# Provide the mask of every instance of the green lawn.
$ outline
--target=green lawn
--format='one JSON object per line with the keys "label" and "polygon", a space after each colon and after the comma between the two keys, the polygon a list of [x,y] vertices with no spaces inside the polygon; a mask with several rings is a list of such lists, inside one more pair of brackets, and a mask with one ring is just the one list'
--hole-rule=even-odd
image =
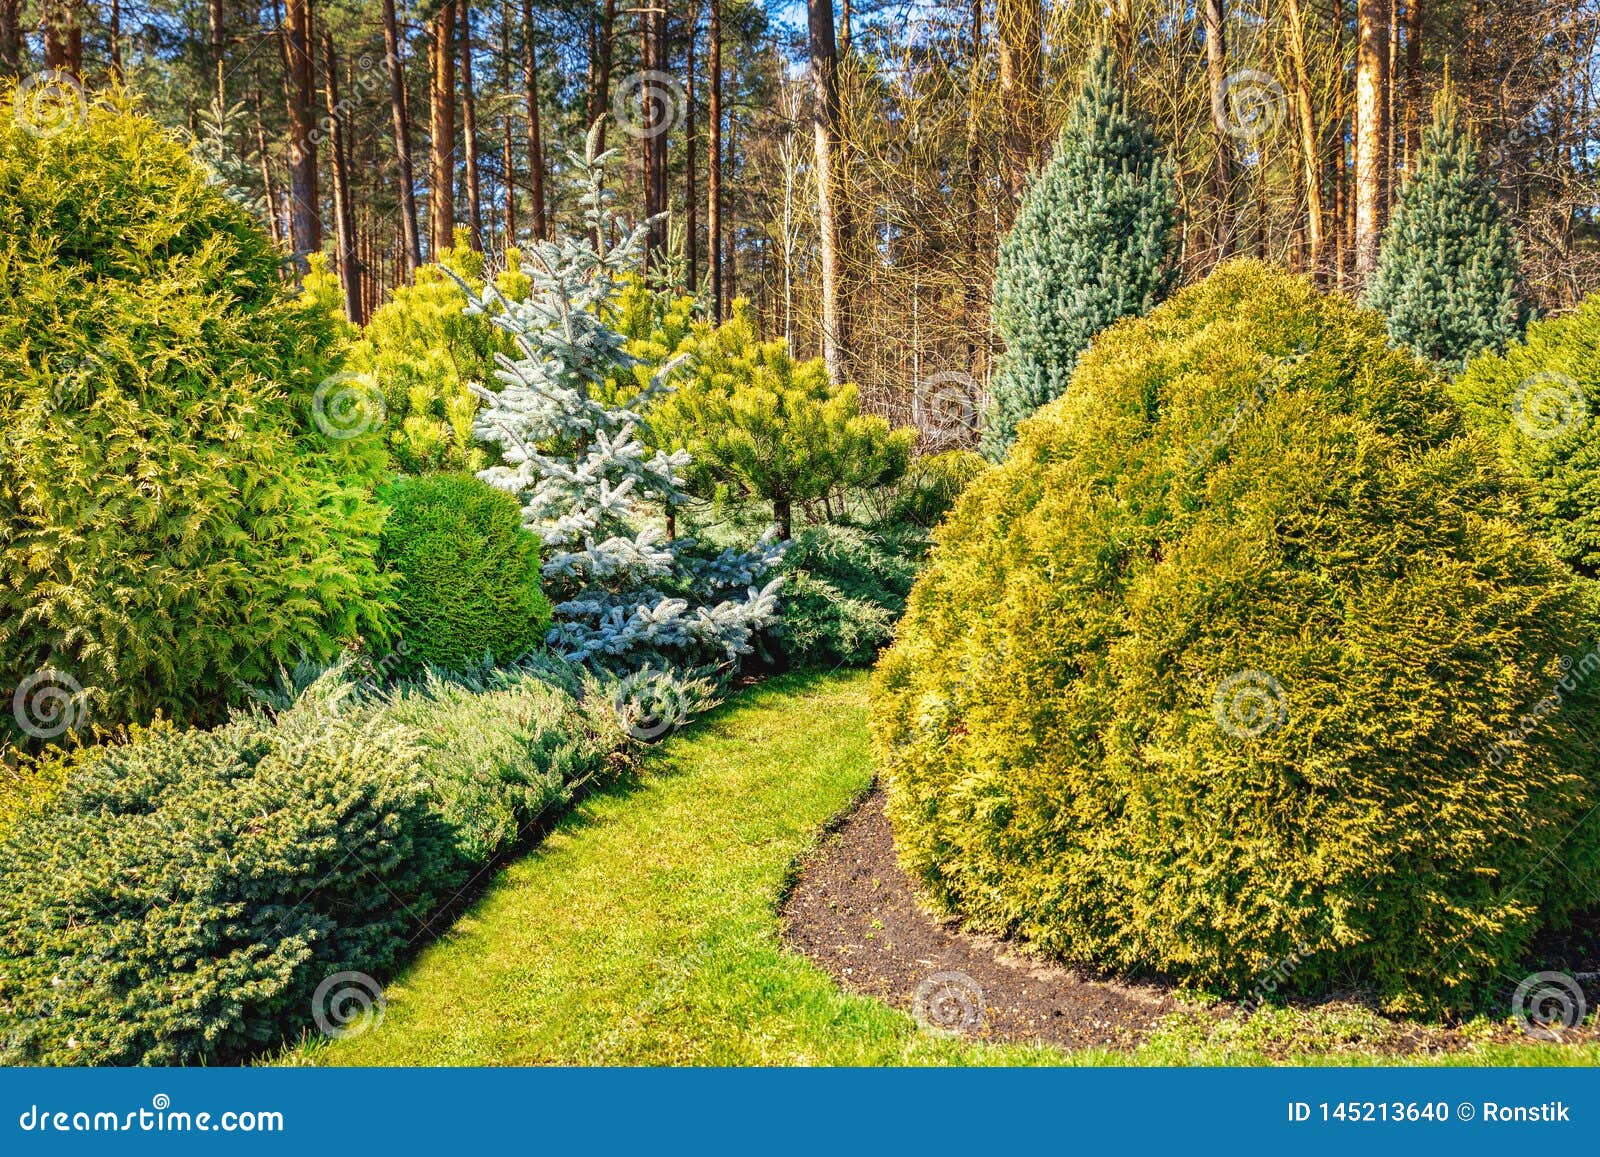
{"label": "green lawn", "polygon": [[[387,987],[387,1016],[377,1029],[343,1041],[311,1043],[280,1058],[287,1063],[376,1065],[603,1064],[1253,1063],[1292,1040],[1294,1054],[1335,1063],[1394,1063],[1361,1050],[1372,1023],[1361,1014],[1276,1012],[1221,1029],[1180,1018],[1136,1054],[1058,1054],[1045,1049],[975,1045],[923,1033],[909,1016],[839,990],[824,972],[779,944],[776,904],[788,875],[827,821],[848,807],[869,785],[864,674],[780,678],[751,691],[652,751],[636,781],[590,798],[568,816],[539,848],[506,870],[476,906]],[[1490,1046],[1449,1058],[1460,1063],[1597,1063],[1594,1048]]]}

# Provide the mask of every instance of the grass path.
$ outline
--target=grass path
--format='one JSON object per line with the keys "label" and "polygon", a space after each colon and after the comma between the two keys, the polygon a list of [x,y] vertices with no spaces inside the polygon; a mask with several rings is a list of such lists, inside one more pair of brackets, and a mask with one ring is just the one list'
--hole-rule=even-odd
{"label": "grass path", "polygon": [[[307,1045],[280,1058],[287,1063],[356,1065],[1106,1063],[1129,1064],[1248,1064],[1285,1059],[1344,1064],[1429,1063],[1428,1059],[1375,1055],[1373,1044],[1394,1027],[1360,1010],[1268,1010],[1242,1023],[1178,1018],[1134,1054],[1088,1052],[1066,1055],[1040,1049],[975,1044],[921,1033],[910,1017],[873,1000],[841,992],[823,971],[780,945],[776,905],[791,870],[828,822],[870,785],[864,674],[783,677],[757,687],[651,751],[637,781],[593,796],[564,819],[540,847],[507,868],[478,903],[386,989],[388,1007],[382,1025],[356,1038]],[[1449,1064],[1595,1064],[1597,1048],[1488,1043],[1430,1061]]]}
{"label": "grass path", "polygon": [[297,1060],[322,1064],[419,1065],[516,1064],[858,1064],[1044,1060],[1053,1056],[1040,1050],[985,1048],[923,1034],[909,1017],[872,1000],[841,993],[826,974],[779,943],[775,904],[796,857],[869,784],[863,675],[780,678],[751,691],[652,751],[638,782],[593,796],[566,818],[539,848],[507,869],[478,904],[388,987],[384,1023],[362,1036],[302,1050]]}

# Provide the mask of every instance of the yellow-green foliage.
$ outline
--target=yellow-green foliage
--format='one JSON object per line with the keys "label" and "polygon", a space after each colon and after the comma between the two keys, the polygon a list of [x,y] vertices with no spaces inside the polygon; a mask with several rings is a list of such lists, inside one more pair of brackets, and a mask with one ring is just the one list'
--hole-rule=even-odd
{"label": "yellow-green foliage", "polygon": [[1257,263],[1231,263],[1148,316],[1107,330],[1080,362],[1068,393],[1023,424],[1011,458],[976,479],[941,528],[894,644],[875,673],[874,738],[902,857],[944,907],[1080,963],[1176,975],[1243,996],[1264,980],[1302,991],[1357,981],[1396,1007],[1462,1007],[1514,968],[1533,934],[1595,888],[1598,826],[1578,824],[1596,802],[1594,712],[1600,662],[1571,578],[1529,523],[1520,493],[1487,440],[1467,432],[1438,380],[1408,354],[1390,350],[1381,318]]}
{"label": "yellow-green foliage", "polygon": [[[472,424],[479,404],[468,388],[471,382],[494,386],[495,352],[514,354],[512,339],[486,317],[466,315],[466,297],[459,285],[445,272],[446,267],[479,291],[484,286],[485,259],[458,240],[457,247],[441,251],[438,263],[418,269],[414,284],[397,287],[389,301],[377,309],[347,358],[347,368],[383,392],[387,411],[387,439],[396,467],[411,474],[435,470],[476,470],[488,464],[485,451],[472,437]],[[519,268],[520,255],[514,249],[495,286],[512,301],[526,297],[529,281]]]}
{"label": "yellow-green foliage", "polygon": [[1571,315],[1534,324],[1523,341],[1511,344],[1503,354],[1486,353],[1473,361],[1451,389],[1470,422],[1496,441],[1506,458],[1533,481],[1536,491],[1535,507],[1543,527],[1563,559],[1588,578],[1600,577],[1600,296],[1591,296]]}
{"label": "yellow-green foliage", "polygon": [[[692,493],[709,498],[723,487],[736,496],[768,501],[787,535],[792,503],[824,498],[850,488],[879,486],[903,475],[916,433],[910,429],[891,430],[885,419],[861,414],[857,388],[853,384],[831,385],[822,361],[795,359],[784,340],[761,341],[745,302],[736,302],[733,316],[717,328],[707,323],[692,324],[674,347],[657,337],[651,342],[656,350],[689,356],[676,388],[648,411],[654,439],[663,446],[686,449],[694,460],[684,474]],[[636,354],[652,361],[642,342]],[[668,326],[679,320],[679,314],[668,312]]]}
{"label": "yellow-green foliage", "polygon": [[335,369],[342,334],[323,308],[289,288],[271,243],[180,144],[114,97],[53,135],[33,136],[11,114],[11,95],[0,91],[0,503],[0,688],[12,688],[42,668],[56,668],[83,687],[90,721],[107,726],[163,711],[183,718],[215,712],[243,684],[266,682],[279,662],[332,657],[343,639],[384,633],[386,583],[373,563],[381,514],[369,495],[383,458],[376,438],[330,439],[312,421],[316,388]]}

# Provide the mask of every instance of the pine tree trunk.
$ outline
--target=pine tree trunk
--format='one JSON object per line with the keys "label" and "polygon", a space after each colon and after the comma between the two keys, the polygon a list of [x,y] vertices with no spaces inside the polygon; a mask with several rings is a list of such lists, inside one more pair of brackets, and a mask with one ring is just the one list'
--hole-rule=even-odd
{"label": "pine tree trunk", "polygon": [[966,356],[968,372],[976,374],[978,370],[976,335],[983,331],[984,288],[978,275],[980,256],[980,191],[983,181],[981,146],[982,85],[982,66],[984,59],[984,0],[970,0],[971,42],[964,148],[965,172],[965,194],[966,270],[963,277],[964,331],[966,338]]}
{"label": "pine tree trunk", "polygon": [[515,245],[516,231],[516,178],[513,148],[513,120],[509,113],[503,117],[503,143],[502,166],[504,178],[504,247],[508,249]]}
{"label": "pine tree trunk", "polygon": [[108,17],[108,47],[110,72],[119,84],[125,80],[123,65],[121,25],[121,0],[111,0]]}
{"label": "pine tree trunk", "polygon": [[477,127],[472,54],[473,46],[470,15],[471,3],[458,3],[460,22],[459,30],[462,108],[462,133],[464,146],[466,178],[465,192],[467,203],[470,248],[477,252],[483,251],[483,226],[481,192],[481,177],[477,144]]}
{"label": "pine tree trunk", "polygon": [[17,76],[21,72],[22,52],[21,0],[0,0],[0,75]]}
{"label": "pine tree trunk", "polygon": [[289,127],[290,196],[290,221],[291,243],[300,272],[307,270],[306,256],[320,250],[322,244],[316,144],[313,138],[314,76],[312,52],[312,0],[286,0],[283,45],[289,74],[286,92]]}
{"label": "pine tree trunk", "polygon": [[400,210],[402,245],[406,274],[412,274],[421,263],[421,250],[411,145],[410,121],[405,88],[404,67],[394,0],[383,0],[382,9],[390,103],[397,162],[398,198]]}
{"label": "pine tree trunk", "polygon": [[839,105],[832,0],[808,0],[808,42],[813,105],[812,111],[821,256],[823,354],[830,380],[842,383],[847,377],[845,348],[847,340],[844,305],[841,292],[841,236],[839,226],[839,180],[837,170]]}
{"label": "pine tree trunk", "polygon": [[1328,282],[1325,206],[1323,188],[1323,155],[1316,121],[1311,72],[1308,64],[1307,33],[1301,0],[1287,0],[1286,10],[1289,26],[1289,45],[1293,67],[1294,97],[1303,165],[1303,179],[1307,208],[1307,261],[1317,284],[1325,286]]}
{"label": "pine tree trunk", "polygon": [[1358,0],[1358,26],[1359,36],[1356,78],[1355,235],[1355,287],[1362,288],[1376,267],[1381,239],[1385,164],[1389,37],[1387,24],[1389,0]]}
{"label": "pine tree trunk", "polygon": [[1224,0],[1205,0],[1203,12],[1210,108],[1214,131],[1216,155],[1213,177],[1213,191],[1217,214],[1214,238],[1215,259],[1225,261],[1234,252],[1234,139],[1229,130],[1228,97]]}
{"label": "pine tree trunk", "polygon": [[1407,170],[1413,169],[1416,155],[1419,149],[1422,124],[1422,55],[1424,24],[1424,0],[1407,0],[1405,29],[1406,49],[1406,70],[1405,79],[1406,101],[1406,140],[1405,161]]}
{"label": "pine tree trunk", "polygon": [[722,101],[721,28],[720,17],[722,0],[709,0],[709,78],[710,86],[707,153],[708,171],[707,249],[711,283],[711,305],[713,322],[720,324],[724,317],[724,276],[721,202],[722,198]]}
{"label": "pine tree trunk", "polygon": [[213,96],[220,106],[226,101],[224,46],[224,29],[225,15],[224,0],[208,0],[208,27],[211,71],[214,85]]}
{"label": "pine tree trunk", "polygon": [[1021,195],[1034,161],[1040,135],[1040,82],[1042,67],[1041,30],[1042,18],[1040,0],[997,0],[996,18],[1000,52],[999,57],[1000,100],[1004,122],[1005,184],[1011,202],[1007,218]]}
{"label": "pine tree trunk", "polygon": [[437,262],[440,252],[452,246],[454,221],[455,81],[454,31],[456,20],[456,0],[449,0],[437,13],[431,22],[429,52],[430,98],[429,260]]}
{"label": "pine tree trunk", "polygon": [[337,60],[331,35],[325,26],[322,31],[324,92],[330,137],[329,142],[332,165],[335,226],[338,249],[338,269],[347,320],[356,325],[364,324],[360,292],[360,270],[353,216],[353,200],[345,150],[346,142],[338,93]]}
{"label": "pine tree trunk", "polygon": [[533,237],[537,240],[545,239],[548,234],[545,182],[545,160],[543,151],[540,103],[540,79],[532,0],[523,0],[522,14],[525,43],[524,78],[529,161],[529,183]]}
{"label": "pine tree trunk", "polygon": [[82,0],[41,0],[39,12],[44,51],[45,69],[62,71],[78,77],[82,72],[82,25],[80,7]]}
{"label": "pine tree trunk", "polygon": [[782,540],[788,540],[792,538],[792,502],[788,499],[779,498],[774,500],[774,517],[780,528],[780,536]]}
{"label": "pine tree trunk", "polygon": [[264,124],[262,95],[258,83],[253,90],[254,125],[257,139],[258,155],[265,197],[270,237],[275,247],[282,244],[284,240],[279,217],[279,194],[270,163]]}
{"label": "pine tree trunk", "polygon": [[[589,94],[586,129],[593,126],[596,121],[603,121],[609,115],[610,79],[612,68],[616,5],[614,0],[603,0],[600,26],[591,48],[591,70],[593,78]],[[604,149],[606,137],[606,125],[602,123],[598,143]]]}
{"label": "pine tree trunk", "polygon": [[696,51],[698,31],[699,7],[698,0],[691,0],[686,26],[686,111],[685,168],[685,224],[686,292],[694,295],[698,285],[698,240],[699,224],[697,174],[698,135],[696,93]]}

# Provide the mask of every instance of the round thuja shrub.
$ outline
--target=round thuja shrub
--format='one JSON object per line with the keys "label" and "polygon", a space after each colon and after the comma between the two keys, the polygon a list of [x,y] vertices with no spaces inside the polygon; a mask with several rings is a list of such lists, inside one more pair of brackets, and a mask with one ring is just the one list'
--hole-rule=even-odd
{"label": "round thuja shrub", "polygon": [[944,524],[874,683],[874,737],[901,857],[944,908],[1080,964],[1171,977],[1240,997],[1268,984],[1307,992],[1359,983],[1395,1009],[1459,1009],[1480,998],[1543,926],[1589,895],[1596,878],[1598,824],[1579,824],[1598,800],[1592,735],[1600,665],[1576,583],[1531,525],[1522,491],[1485,438],[1468,432],[1439,380],[1410,354],[1390,349],[1381,317],[1254,262],[1229,264],[1148,316],[1108,330],[1078,365],[1070,391],[1022,426],[1014,454],[975,480]]}
{"label": "round thuja shrub", "polygon": [[509,663],[539,646],[551,622],[551,607],[540,586],[540,542],[523,527],[516,498],[469,475],[447,474],[400,479],[380,492],[390,511],[382,535],[381,560],[396,578],[396,618],[405,646],[406,666],[427,664],[456,669],[485,661]]}
{"label": "round thuja shrub", "polygon": [[1502,354],[1485,354],[1472,361],[1450,389],[1471,423],[1496,442],[1505,457],[1534,485],[1536,514],[1561,558],[1587,578],[1600,578],[1600,297],[1589,297],[1574,314],[1532,325],[1524,341],[1511,344]]}
{"label": "round thuja shrub", "polygon": [[0,91],[0,450],[0,692],[21,705],[0,715],[0,739],[16,719],[32,739],[58,738],[64,727],[147,719],[158,712],[184,719],[215,716],[247,686],[268,683],[280,664],[331,659],[344,642],[384,635],[386,584],[375,563],[381,512],[369,494],[382,469],[382,441],[358,428],[319,426],[316,420],[343,336],[338,321],[286,281],[272,244],[181,144],[115,98],[105,98],[40,130]]}

